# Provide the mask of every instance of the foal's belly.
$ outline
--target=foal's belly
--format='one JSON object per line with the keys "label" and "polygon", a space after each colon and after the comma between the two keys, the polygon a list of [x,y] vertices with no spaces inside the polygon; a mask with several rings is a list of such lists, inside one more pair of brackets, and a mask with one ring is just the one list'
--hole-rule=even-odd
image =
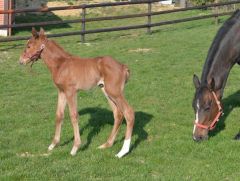
{"label": "foal's belly", "polygon": [[75,76],[70,76],[67,78],[62,78],[54,81],[55,85],[59,88],[65,90],[71,88],[73,88],[77,90],[89,90],[94,87],[98,85],[99,80],[98,77],[93,78],[93,77],[91,78]]}
{"label": "foal's belly", "polygon": [[82,72],[78,72],[78,74],[75,78],[75,75],[73,75],[75,80],[77,83],[77,89],[84,90],[88,90],[96,86],[100,79],[100,75],[99,74],[96,70],[92,69],[92,70],[91,69],[84,71],[83,69]]}
{"label": "foal's belly", "polygon": [[73,87],[78,90],[88,90],[96,86],[100,79],[100,73],[96,66],[95,62],[85,62],[73,61],[66,64],[60,69],[58,73],[58,77],[57,84],[60,84],[64,86],[65,87]]}
{"label": "foal's belly", "polygon": [[89,90],[96,86],[98,81],[96,80],[87,80],[81,79],[79,80],[78,81],[76,87],[77,90]]}

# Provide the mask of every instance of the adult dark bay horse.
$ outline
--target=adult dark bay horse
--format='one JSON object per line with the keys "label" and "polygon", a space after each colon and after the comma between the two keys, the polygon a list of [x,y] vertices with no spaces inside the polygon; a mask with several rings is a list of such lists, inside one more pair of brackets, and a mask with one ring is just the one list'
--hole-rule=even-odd
{"label": "adult dark bay horse", "polygon": [[193,107],[195,111],[196,117],[193,130],[193,140],[198,141],[204,140],[208,138],[208,132],[214,128],[218,120],[222,113],[222,107],[221,102],[224,90],[229,73],[231,69],[236,63],[240,64],[240,12],[238,9],[223,25],[218,32],[209,50],[203,69],[202,76],[200,81],[196,75],[193,76],[193,80],[196,90],[195,95],[193,101]]}
{"label": "adult dark bay horse", "polygon": [[43,29],[41,28],[39,34],[33,27],[32,32],[32,37],[28,41],[25,49],[20,58],[20,63],[25,65],[31,62],[37,61],[40,57],[44,61],[51,73],[53,81],[58,90],[58,101],[56,113],[56,122],[55,135],[51,144],[48,148],[48,150],[52,150],[60,141],[61,127],[64,115],[65,106],[68,104],[72,124],[74,132],[74,144],[70,155],[75,155],[80,146],[81,143],[78,124],[77,95],[78,90],[87,90],[98,85],[105,95],[113,111],[114,119],[114,125],[108,140],[104,144],[99,147],[101,149],[111,147],[113,144],[121,123],[124,116],[127,124],[124,143],[122,148],[116,156],[120,158],[129,152],[132,132],[134,124],[134,112],[131,106],[129,105],[124,97],[124,87],[129,77],[129,70],[127,66],[119,63],[109,56],[93,58],[79,58],[68,53],[52,40],[47,39]]}

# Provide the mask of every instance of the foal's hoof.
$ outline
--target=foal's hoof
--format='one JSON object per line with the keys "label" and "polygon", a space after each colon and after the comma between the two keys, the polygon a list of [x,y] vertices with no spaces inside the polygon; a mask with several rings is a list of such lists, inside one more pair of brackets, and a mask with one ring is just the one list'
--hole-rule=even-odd
{"label": "foal's hoof", "polygon": [[56,145],[55,144],[51,144],[50,146],[49,144],[48,151],[52,151],[53,149]]}
{"label": "foal's hoof", "polygon": [[233,138],[236,140],[240,140],[240,133],[239,133]]}
{"label": "foal's hoof", "polygon": [[78,147],[74,146],[73,147],[70,153],[72,156],[75,156],[78,150]]}
{"label": "foal's hoof", "polygon": [[103,144],[98,147],[98,149],[103,149],[108,148],[112,146],[112,144],[111,144],[107,142]]}
{"label": "foal's hoof", "polygon": [[129,152],[129,150],[124,150],[122,149],[119,153],[115,155],[115,157],[120,158],[121,158],[128,154]]}

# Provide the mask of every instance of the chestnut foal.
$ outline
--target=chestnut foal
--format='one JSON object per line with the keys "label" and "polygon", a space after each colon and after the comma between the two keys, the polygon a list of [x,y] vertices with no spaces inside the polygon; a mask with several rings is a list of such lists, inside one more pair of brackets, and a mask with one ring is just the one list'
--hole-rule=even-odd
{"label": "chestnut foal", "polygon": [[78,90],[88,90],[98,85],[105,95],[113,111],[114,119],[114,125],[110,135],[106,142],[98,147],[101,149],[111,147],[113,144],[123,119],[125,117],[127,125],[123,147],[116,156],[120,158],[129,152],[131,137],[134,124],[134,112],[131,106],[130,107],[123,95],[124,86],[129,77],[129,70],[127,66],[119,63],[109,56],[93,58],[80,58],[69,54],[62,48],[52,40],[47,39],[43,29],[41,28],[39,34],[33,27],[32,32],[32,37],[28,41],[25,49],[20,58],[20,63],[25,65],[31,62],[33,63],[41,58],[47,66],[51,73],[53,81],[58,90],[58,101],[56,113],[56,125],[55,134],[52,142],[48,149],[50,152],[60,141],[61,127],[64,115],[64,111],[66,104],[68,104],[70,113],[71,121],[74,132],[74,144],[70,155],[75,155],[80,146],[81,143],[78,124],[77,95]]}

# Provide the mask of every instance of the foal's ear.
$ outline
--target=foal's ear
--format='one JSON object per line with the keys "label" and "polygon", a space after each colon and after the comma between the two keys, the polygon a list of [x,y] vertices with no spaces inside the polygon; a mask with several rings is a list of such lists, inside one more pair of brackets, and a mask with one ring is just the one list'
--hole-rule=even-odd
{"label": "foal's ear", "polygon": [[38,37],[38,33],[34,27],[32,27],[32,36],[36,38]]}
{"label": "foal's ear", "polygon": [[196,89],[198,89],[200,86],[200,81],[197,75],[194,74],[193,77],[193,82]]}
{"label": "foal's ear", "polygon": [[44,39],[46,36],[45,37],[45,32],[43,28],[41,26],[40,30],[39,35],[40,38]]}

